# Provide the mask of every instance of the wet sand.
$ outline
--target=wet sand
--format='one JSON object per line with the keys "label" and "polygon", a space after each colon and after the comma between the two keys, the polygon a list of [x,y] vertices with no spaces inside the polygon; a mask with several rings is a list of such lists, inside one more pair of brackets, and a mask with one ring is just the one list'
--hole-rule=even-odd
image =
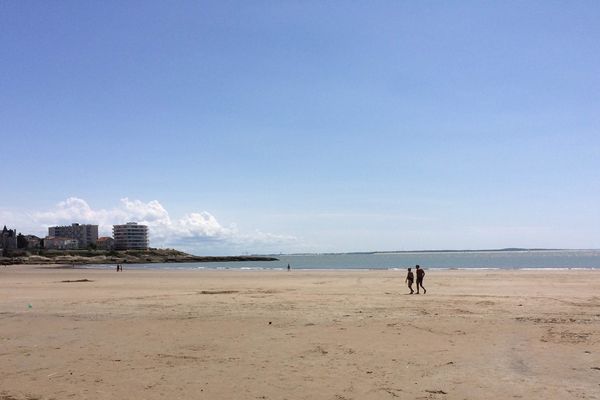
{"label": "wet sand", "polygon": [[600,271],[428,271],[425,279],[426,295],[407,295],[403,271],[170,271],[53,269],[30,266],[0,267],[0,399],[348,399],[600,399]]}

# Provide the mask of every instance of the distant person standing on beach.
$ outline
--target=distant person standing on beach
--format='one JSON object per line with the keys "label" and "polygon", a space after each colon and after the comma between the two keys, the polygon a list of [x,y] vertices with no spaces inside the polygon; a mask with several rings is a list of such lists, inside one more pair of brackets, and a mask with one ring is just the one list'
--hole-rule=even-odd
{"label": "distant person standing on beach", "polygon": [[288,262],[287,269],[289,272],[291,269],[290,265]]}
{"label": "distant person standing on beach", "polygon": [[416,276],[417,274],[416,281],[417,284],[416,289],[416,293],[419,294],[419,285],[423,290],[423,294],[426,294],[426,290],[423,286],[423,281],[425,274],[425,270],[421,269],[419,265],[416,265]]}
{"label": "distant person standing on beach", "polygon": [[414,276],[412,270],[411,272],[411,268],[408,268],[408,271],[407,276],[405,280],[405,283],[407,283],[410,290],[410,294],[413,294],[414,292],[412,285],[414,280]]}

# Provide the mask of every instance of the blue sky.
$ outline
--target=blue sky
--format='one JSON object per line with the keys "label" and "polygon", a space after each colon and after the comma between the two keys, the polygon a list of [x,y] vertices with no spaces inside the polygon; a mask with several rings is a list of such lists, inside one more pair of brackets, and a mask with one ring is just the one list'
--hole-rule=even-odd
{"label": "blue sky", "polygon": [[3,168],[0,221],[25,232],[43,234],[47,225],[75,222],[98,222],[107,234],[111,224],[133,219],[151,224],[152,245],[176,247],[199,254],[347,251],[411,249],[529,247],[600,248],[600,3],[592,1],[331,2],[291,1],[277,2],[15,1],[0,3],[0,155]]}

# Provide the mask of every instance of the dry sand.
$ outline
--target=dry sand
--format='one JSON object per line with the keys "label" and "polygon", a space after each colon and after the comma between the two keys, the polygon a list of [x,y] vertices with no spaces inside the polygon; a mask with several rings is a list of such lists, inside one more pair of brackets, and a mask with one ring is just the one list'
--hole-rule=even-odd
{"label": "dry sand", "polygon": [[[406,295],[403,271],[136,271],[66,270],[21,266],[0,268],[0,399],[490,399],[600,399],[600,271],[428,271],[425,281],[427,295]],[[63,282],[85,279],[90,282]]]}

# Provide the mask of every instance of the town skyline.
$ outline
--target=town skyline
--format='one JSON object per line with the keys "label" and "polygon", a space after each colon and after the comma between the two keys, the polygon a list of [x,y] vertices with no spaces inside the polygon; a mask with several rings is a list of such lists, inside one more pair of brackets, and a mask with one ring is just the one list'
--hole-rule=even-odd
{"label": "town skyline", "polygon": [[103,236],[99,235],[99,224],[82,224],[75,222],[65,225],[53,225],[47,227],[47,234],[38,236],[28,232],[19,232],[16,228],[9,229],[5,224],[0,232],[0,248],[3,252],[15,250],[106,250],[146,250],[150,249],[147,226],[131,221],[126,223],[112,225],[112,234]]}
{"label": "town skyline", "polygon": [[[40,239],[54,237],[51,233],[53,228],[68,228],[72,225],[78,225],[93,224],[98,230],[98,239],[114,238],[112,232],[117,225],[136,224],[147,226],[150,232],[158,229],[154,235],[157,244],[149,243],[148,247],[159,248],[173,248],[194,254],[194,246],[187,248],[181,245],[179,234],[191,236],[198,235],[204,236],[216,233],[215,241],[220,240],[218,236],[219,232],[213,228],[213,232],[208,231],[209,227],[202,223],[195,227],[201,231],[194,231],[183,232],[180,227],[171,225],[170,218],[159,202],[151,202],[152,207],[139,207],[146,211],[135,214],[127,214],[114,211],[113,215],[119,215],[121,223],[106,223],[99,224],[94,219],[100,215],[104,218],[110,218],[111,213],[106,213],[106,209],[96,213],[81,199],[71,198],[60,204],[61,210],[58,214],[47,212],[34,214],[41,218],[61,218],[62,224],[43,224],[41,229],[32,229],[39,235],[32,234]],[[373,248],[343,251],[306,251],[288,252],[276,251],[228,253],[215,253],[210,255],[273,254],[317,254],[321,253],[340,254],[363,253],[389,253],[402,252],[491,251],[538,250],[597,250],[597,247],[572,247],[564,246],[548,247],[520,246],[516,244],[512,246],[482,247],[431,248]],[[83,209],[86,213],[66,213],[66,206],[77,202],[79,212]],[[16,234],[30,236],[32,232],[23,232],[12,227]],[[142,219],[140,223],[131,221],[133,215]],[[128,208],[133,209],[128,199],[121,199],[122,203],[130,204]],[[210,215],[204,221],[215,221]],[[87,248],[78,245],[73,248]],[[181,219],[178,224],[186,224]],[[141,201],[132,203],[142,205]],[[79,220],[88,221],[80,224]],[[39,232],[48,232],[46,235]],[[79,222],[67,222],[71,220]],[[187,218],[194,218],[192,215]]]}

